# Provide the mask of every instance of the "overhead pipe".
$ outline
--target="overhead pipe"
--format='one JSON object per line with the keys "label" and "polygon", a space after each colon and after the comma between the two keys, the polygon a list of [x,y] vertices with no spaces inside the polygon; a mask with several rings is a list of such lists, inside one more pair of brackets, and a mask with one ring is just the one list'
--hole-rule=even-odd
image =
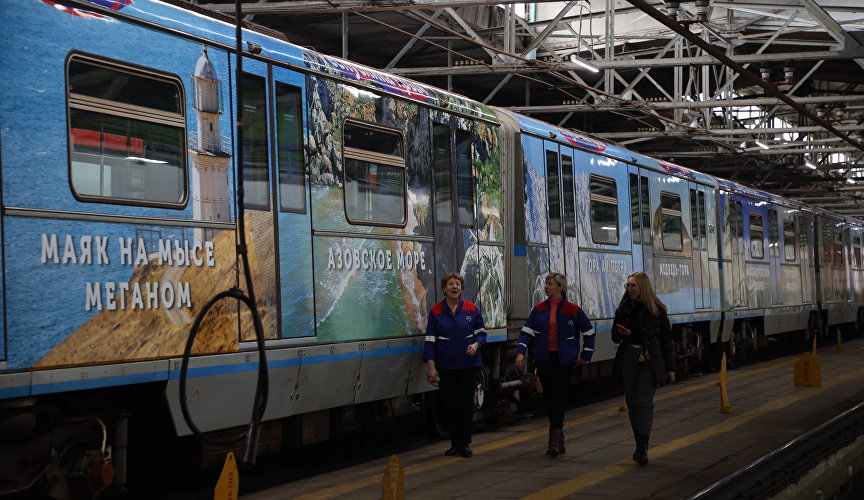
{"label": "overhead pipe", "polygon": [[638,8],[648,15],[700,48],[728,67],[740,74],[744,78],[761,87],[769,94],[776,97],[816,123],[820,125],[826,130],[841,138],[856,149],[864,151],[864,145],[844,134],[829,123],[801,105],[784,93],[777,90],[775,86],[762,80],[760,76],[753,73],[734,61],[719,49],[705,41],[674,20],[663,14],[644,0],[628,0],[633,6]]}

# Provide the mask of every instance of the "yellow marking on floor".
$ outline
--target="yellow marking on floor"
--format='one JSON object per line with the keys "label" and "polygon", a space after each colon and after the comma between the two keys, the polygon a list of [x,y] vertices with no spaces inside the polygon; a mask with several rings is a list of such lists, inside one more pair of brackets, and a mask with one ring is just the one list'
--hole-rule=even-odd
{"label": "yellow marking on floor", "polygon": [[[375,475],[338,485],[295,498],[298,500],[322,500],[340,496],[381,482],[381,475]],[[479,446],[473,447],[475,455],[485,453],[547,436],[548,430],[545,426],[536,430],[524,432]],[[438,457],[403,468],[406,476],[437,468],[461,459],[457,457]],[[597,411],[583,417],[569,420],[565,422],[564,429],[574,427],[619,414],[618,405],[609,408]],[[793,365],[796,359],[782,361],[766,366],[735,373],[729,376],[729,380],[738,380]],[[661,400],[692,392],[716,385],[719,374],[712,374],[711,381],[684,387],[660,394],[655,397],[655,402]],[[653,450],[652,455],[657,457],[657,452]]]}
{"label": "yellow marking on floor", "polygon": [[[660,457],[718,435],[732,430],[754,419],[820,393],[822,391],[809,388],[801,388],[794,394],[780,398],[749,411],[730,418],[726,421],[690,434],[651,449],[650,456],[654,458]],[[559,499],[575,493],[585,488],[613,478],[621,474],[632,472],[634,465],[630,459],[625,459],[618,462],[593,470],[561,483],[545,488],[523,498],[522,500],[542,500]],[[823,385],[823,389],[830,387],[860,376],[864,374],[864,369],[859,369],[839,376],[833,377],[831,381]]]}

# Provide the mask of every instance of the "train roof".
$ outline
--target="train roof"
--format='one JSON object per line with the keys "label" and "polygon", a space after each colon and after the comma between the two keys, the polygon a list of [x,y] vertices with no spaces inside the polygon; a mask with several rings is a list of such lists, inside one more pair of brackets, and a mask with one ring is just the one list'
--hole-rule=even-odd
{"label": "train roof", "polygon": [[[412,101],[492,122],[498,123],[497,117],[490,107],[462,96],[339,58],[319,53],[293,44],[281,38],[280,33],[244,22],[243,39],[249,48],[251,43],[260,47],[260,56],[350,81],[354,85],[394,95]],[[154,0],[136,0],[114,9],[125,15],[168,28],[176,32],[202,38],[231,50],[236,46],[233,17],[207,10],[193,4]],[[98,5],[99,0],[83,0]]]}
{"label": "train roof", "polygon": [[620,146],[601,141],[578,132],[554,126],[530,117],[515,114],[520,124],[521,130],[526,133],[530,133],[583,149],[600,153],[627,162],[633,163],[675,176],[716,187],[716,181],[712,176],[699,172],[668,162],[661,161],[629,150]]}

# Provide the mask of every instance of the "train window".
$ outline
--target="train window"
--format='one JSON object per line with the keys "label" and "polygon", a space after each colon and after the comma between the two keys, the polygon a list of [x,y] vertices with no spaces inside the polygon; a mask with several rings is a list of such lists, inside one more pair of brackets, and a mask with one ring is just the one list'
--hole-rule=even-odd
{"label": "train window", "polygon": [[449,126],[435,123],[433,127],[434,198],[436,223],[444,225],[452,225],[452,202],[450,136]]}
{"label": "train window", "polygon": [[842,267],[845,263],[844,261],[843,242],[843,235],[842,231],[836,229],[833,231],[834,235],[834,246],[833,244],[834,264]]}
{"label": "train window", "polygon": [[700,248],[699,244],[700,240],[699,235],[699,222],[698,202],[697,191],[694,189],[690,189],[690,201],[691,223],[691,228],[692,246],[694,250]]}
{"label": "train window", "polygon": [[564,228],[566,236],[576,236],[574,191],[573,172],[573,162],[572,157],[566,155],[562,155],[562,180],[563,188],[562,195],[564,219]]}
{"label": "train window", "polygon": [[853,252],[854,264],[856,268],[860,268],[862,264],[861,259],[861,252],[862,248],[861,241],[862,235],[858,233],[854,238]]}
{"label": "train window", "polygon": [[471,133],[463,130],[456,130],[455,135],[455,146],[457,185],[458,208],[458,214],[459,222],[462,227],[474,228],[474,221],[473,185],[474,179],[471,157],[471,144],[472,138]]}
{"label": "train window", "polygon": [[270,206],[268,154],[267,109],[265,78],[258,76],[244,73],[241,83],[241,95],[243,103],[243,108],[241,114],[242,132],[244,193],[243,206],[247,209],[268,210]]}
{"label": "train window", "polygon": [[616,184],[614,180],[602,178],[592,175],[590,179],[590,209],[592,238],[595,243],[618,245],[618,204]]}
{"label": "train window", "polygon": [[399,133],[388,129],[350,121],[346,121],[343,126],[343,136],[346,215],[350,223],[359,224],[388,225],[404,225],[406,221],[406,181],[404,151],[402,137]]}
{"label": "train window", "polygon": [[683,227],[682,218],[682,207],[681,198],[679,195],[666,192],[661,192],[660,200],[661,208],[661,228],[663,248],[667,250],[678,251],[683,251],[683,240],[682,231]]}
{"label": "train window", "polygon": [[741,201],[733,201],[732,214],[732,222],[735,228],[735,233],[736,243],[733,252],[738,255],[744,255],[743,223],[743,207]]}
{"label": "train window", "polygon": [[640,176],[640,202],[642,230],[642,240],[643,244],[651,244],[653,240],[651,229],[650,202],[650,193],[648,181],[647,177]]}
{"label": "train window", "polygon": [[630,197],[631,219],[633,244],[637,244],[641,243],[639,199],[639,187],[638,183],[639,177],[635,174],[629,174],[630,192]]}
{"label": "train window", "polygon": [[779,236],[778,213],[776,209],[768,209],[768,216],[769,240],[769,255],[772,257],[779,257]]}
{"label": "train window", "polygon": [[764,246],[763,223],[762,214],[750,213],[749,218],[750,240],[750,252],[752,258],[764,258]]}
{"label": "train window", "polygon": [[124,204],[147,205],[181,208],[187,203],[185,104],[182,84],[176,76],[136,67],[132,68],[81,54],[72,54],[67,65],[69,133],[70,184],[76,198],[83,201]]}
{"label": "train window", "polygon": [[784,219],[783,224],[784,256],[786,261],[796,261],[796,249],[795,245],[796,239],[794,223],[794,219]]}
{"label": "train window", "polygon": [[276,82],[276,112],[277,154],[280,210],[286,212],[305,213],[305,172],[303,150],[302,127],[302,97],[301,90],[296,87]]}
{"label": "train window", "polygon": [[700,248],[707,251],[707,233],[706,231],[707,225],[706,204],[704,191],[698,191],[699,221],[699,228]]}
{"label": "train window", "polygon": [[548,205],[549,215],[549,227],[550,233],[560,235],[561,231],[560,200],[559,188],[558,155],[556,152],[547,150],[546,155],[547,179]]}

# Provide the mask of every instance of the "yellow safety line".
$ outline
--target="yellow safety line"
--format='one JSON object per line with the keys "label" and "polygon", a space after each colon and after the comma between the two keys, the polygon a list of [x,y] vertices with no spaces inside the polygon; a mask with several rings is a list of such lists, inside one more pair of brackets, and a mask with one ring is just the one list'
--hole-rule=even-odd
{"label": "yellow safety line", "polygon": [[[804,388],[800,388],[797,393],[783,397],[752,410],[730,418],[724,422],[701,430],[651,449],[651,457],[660,457],[715,436],[732,430],[754,419],[792,404],[796,402],[820,393],[821,391]],[[634,465],[630,459],[626,459],[588,472],[571,479],[540,490],[533,494],[526,496],[521,500],[539,500],[560,499],[577,492],[587,487],[613,478],[621,474],[632,472]],[[827,388],[864,374],[864,369],[858,369],[840,376],[835,377],[823,386]]]}
{"label": "yellow safety line", "polygon": [[[338,485],[298,497],[294,500],[322,500],[337,497],[381,482],[381,475],[377,475]],[[536,430],[519,433],[510,437],[474,447],[475,454],[481,454],[546,436],[549,430],[543,427]],[[460,457],[437,457],[403,468],[406,476],[432,469],[460,460]],[[581,425],[614,415],[619,414],[618,405],[576,419],[568,420],[563,427],[568,428]],[[737,380],[792,365],[796,362],[797,358],[779,362],[763,367],[735,373],[728,378],[731,380]],[[712,381],[685,387],[656,395],[655,401],[661,400],[699,390],[716,385],[716,379]],[[652,456],[657,456],[657,451],[652,451]],[[659,447],[651,450],[659,450]]]}

